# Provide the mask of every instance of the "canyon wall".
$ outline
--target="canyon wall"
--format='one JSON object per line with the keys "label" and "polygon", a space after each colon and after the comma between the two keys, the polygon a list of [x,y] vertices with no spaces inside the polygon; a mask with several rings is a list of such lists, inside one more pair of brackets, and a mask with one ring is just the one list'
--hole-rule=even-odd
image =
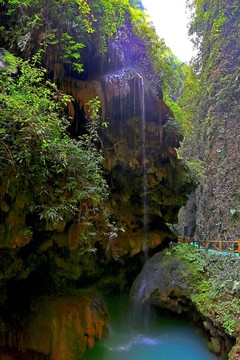
{"label": "canyon wall", "polygon": [[[62,63],[57,63],[48,69],[48,76],[53,79],[62,91],[72,96],[72,100],[67,107],[67,113],[71,119],[67,130],[73,139],[88,133],[88,127],[91,122],[87,102],[97,97],[100,101],[101,120],[109,123],[107,128],[99,131],[96,140],[96,145],[104,156],[104,175],[109,185],[110,193],[108,205],[113,233],[103,224],[101,211],[93,212],[91,220],[99,231],[95,236],[93,246],[87,250],[82,247],[88,241],[87,236],[83,229],[88,219],[82,202],[78,218],[62,218],[59,222],[41,220],[32,209],[34,199],[33,192],[25,185],[18,193],[8,189],[9,181],[16,175],[10,172],[1,182],[2,196],[0,200],[1,213],[0,228],[0,254],[1,262],[0,275],[2,318],[2,338],[7,340],[1,345],[22,351],[29,350],[37,352],[35,356],[49,357],[53,360],[57,358],[59,349],[55,339],[59,331],[70,331],[73,335],[72,341],[76,346],[76,353],[81,355],[87,345],[92,347],[94,339],[98,339],[104,331],[106,322],[89,315],[94,331],[84,328],[84,314],[80,314],[74,291],[79,288],[96,287],[104,292],[119,291],[129,288],[131,282],[141,267],[148,250],[153,252],[168,245],[169,241],[177,241],[169,226],[176,221],[179,208],[185,204],[187,197],[192,188],[192,182],[187,169],[177,155],[177,149],[182,138],[174,126],[173,114],[164,101],[160,82],[154,82],[158,75],[151,65],[145,44],[134,32],[130,23],[126,22],[116,35],[115,39],[109,41],[107,50],[104,55],[98,53],[95,47],[87,46],[82,56],[86,67],[83,73],[69,72],[69,67]],[[43,337],[44,329],[48,331],[51,341],[38,343],[36,339]],[[87,299],[86,307],[94,308],[97,296],[93,295],[93,300]],[[71,328],[59,330],[69,316]],[[63,344],[63,354],[69,351],[69,344]],[[32,311],[32,303],[37,303],[38,311]],[[54,305],[59,313],[52,314],[51,310]],[[74,319],[75,314],[79,321],[79,329]],[[82,335],[80,343],[76,340],[79,333]],[[42,327],[35,329],[39,319]],[[94,211],[94,200],[91,207]],[[49,295],[54,301],[48,300]]]}
{"label": "canyon wall", "polygon": [[240,212],[239,191],[240,169],[240,145],[239,98],[239,54],[240,44],[236,35],[239,31],[239,6],[237,1],[226,2],[222,1],[209,1],[196,5],[196,15],[190,28],[198,40],[200,52],[195,65],[199,75],[198,81],[200,81],[202,87],[195,111],[194,132],[186,142],[185,156],[193,160],[200,160],[202,167],[202,176],[198,187],[191,201],[195,200],[196,214],[185,217],[185,222],[195,218],[196,235],[200,240],[211,239],[233,240],[239,238]]}

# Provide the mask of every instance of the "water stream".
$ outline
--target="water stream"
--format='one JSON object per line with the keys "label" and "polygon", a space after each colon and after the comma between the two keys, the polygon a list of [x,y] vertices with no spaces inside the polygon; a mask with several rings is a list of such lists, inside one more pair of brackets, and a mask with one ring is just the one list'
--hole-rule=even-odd
{"label": "water stream", "polygon": [[221,359],[210,352],[206,345],[206,339],[195,326],[186,321],[183,317],[164,311],[160,313],[152,313],[147,323],[139,316],[135,318],[133,309],[129,304],[126,296],[116,296],[107,300],[110,314],[110,328],[109,335],[104,339],[96,343],[93,349],[87,350],[82,359],[83,360],[212,360]]}
{"label": "water stream", "polygon": [[148,206],[147,187],[148,183],[147,172],[146,146],[146,127],[145,106],[144,80],[140,75],[139,80],[139,97],[141,109],[141,119],[142,141],[142,160],[143,182],[143,229],[144,233],[143,248],[144,253],[145,261],[146,262],[148,258],[148,246],[147,242],[148,224]]}

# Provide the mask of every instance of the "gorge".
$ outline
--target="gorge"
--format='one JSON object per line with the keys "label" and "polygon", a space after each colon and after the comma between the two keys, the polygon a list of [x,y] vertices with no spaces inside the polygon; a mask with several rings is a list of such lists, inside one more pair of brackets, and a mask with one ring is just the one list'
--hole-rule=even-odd
{"label": "gorge", "polygon": [[[186,138],[186,123],[180,124],[181,116],[192,117],[192,122],[198,123],[201,114],[197,110],[199,92],[194,92],[195,100],[186,105],[186,89],[195,89],[197,81],[189,85],[192,72],[177,60],[147,21],[138,1],[96,0],[95,1],[35,1],[4,1],[0,10],[1,27],[0,78],[1,89],[0,168],[1,175],[0,222],[0,305],[0,359],[77,360],[108,332],[108,312],[103,296],[129,292],[134,281],[146,268],[154,279],[145,295],[154,306],[166,307],[178,313],[194,313],[192,320],[202,324],[209,337],[211,350],[224,358],[231,350],[230,360],[239,358],[239,259],[224,263],[219,257],[204,265],[200,254],[183,246],[183,251],[189,255],[189,269],[172,245],[177,242],[178,234],[174,232],[180,211],[190,197],[196,206],[202,186],[207,186],[209,179],[199,184],[194,167],[189,166],[189,156],[195,159],[197,150],[192,151],[191,138],[196,142],[197,132]],[[234,221],[226,226],[236,238],[239,224],[237,196],[233,195]],[[210,268],[218,274],[212,283],[207,266],[213,262],[219,264]],[[233,189],[235,193],[239,169],[234,165]],[[211,285],[216,289],[208,304],[205,297]],[[232,5],[231,22],[235,22],[239,10]],[[227,279],[223,268],[234,268]],[[193,220],[187,217],[187,221],[179,222],[178,228]],[[176,102],[178,98],[183,110],[182,116]],[[210,306],[206,310],[203,306],[202,299]],[[200,224],[200,216],[192,222]],[[196,150],[205,145],[197,143]],[[185,149],[180,148],[184,138]],[[186,160],[178,155],[182,151]],[[189,282],[197,283],[195,289]],[[188,279],[180,278],[188,273]],[[228,312],[223,306],[231,307]],[[140,303],[145,301],[139,296]]]}

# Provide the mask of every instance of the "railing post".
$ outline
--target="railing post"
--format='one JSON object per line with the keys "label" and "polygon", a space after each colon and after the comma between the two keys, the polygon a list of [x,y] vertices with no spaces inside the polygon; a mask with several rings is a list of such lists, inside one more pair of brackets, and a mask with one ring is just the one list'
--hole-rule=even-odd
{"label": "railing post", "polygon": [[222,251],[222,241],[220,239],[218,243],[219,243],[219,250]]}
{"label": "railing post", "polygon": [[240,240],[238,240],[238,252],[240,256]]}
{"label": "railing post", "polygon": [[208,252],[209,246],[209,241],[206,241],[205,247],[206,251],[207,252]]}

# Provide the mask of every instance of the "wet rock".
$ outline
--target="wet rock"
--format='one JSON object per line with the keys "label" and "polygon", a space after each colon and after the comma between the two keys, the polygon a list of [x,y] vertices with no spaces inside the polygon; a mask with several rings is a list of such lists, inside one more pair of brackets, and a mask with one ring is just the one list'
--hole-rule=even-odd
{"label": "wet rock", "polygon": [[21,351],[32,351],[36,353],[41,354],[52,360],[74,360],[81,357],[87,347],[91,348],[97,340],[101,339],[106,334],[108,318],[106,307],[99,294],[88,291],[81,291],[74,295],[54,298],[41,298],[32,305],[32,311],[29,323],[25,328],[16,332],[12,329],[10,334],[4,334],[6,339],[12,339],[10,344],[6,343],[3,345],[13,347]]}
{"label": "wet rock", "polygon": [[145,265],[143,269],[134,282],[131,289],[131,297],[137,302],[143,303],[147,302],[180,313],[187,310],[189,306],[189,299],[190,301],[188,285],[183,279],[182,274],[184,268],[179,259],[171,259],[168,264],[164,263],[162,254],[158,253],[151,258]]}
{"label": "wet rock", "polygon": [[212,337],[211,340],[212,347],[212,351],[217,354],[219,354],[221,351],[221,343],[220,339],[216,337]]}
{"label": "wet rock", "polygon": [[[227,358],[227,355],[234,345],[234,337],[229,335],[221,322],[217,320],[217,315],[213,312],[207,310],[198,306],[194,299],[196,292],[201,293],[201,290],[194,288],[193,283],[196,282],[196,277],[191,270],[191,266],[188,267],[187,263],[177,257],[171,256],[170,250],[165,250],[164,252],[156,254],[146,262],[142,270],[136,278],[133,283],[130,294],[132,300],[137,304],[146,304],[168,309],[175,312],[187,314],[190,319],[200,325],[204,326],[206,333],[209,337],[209,349],[215,353],[220,354],[223,359]],[[229,359],[237,360],[239,359],[235,354]],[[230,354],[238,352],[237,348]],[[234,336],[238,339],[238,332]],[[200,271],[198,276],[201,276]]]}

